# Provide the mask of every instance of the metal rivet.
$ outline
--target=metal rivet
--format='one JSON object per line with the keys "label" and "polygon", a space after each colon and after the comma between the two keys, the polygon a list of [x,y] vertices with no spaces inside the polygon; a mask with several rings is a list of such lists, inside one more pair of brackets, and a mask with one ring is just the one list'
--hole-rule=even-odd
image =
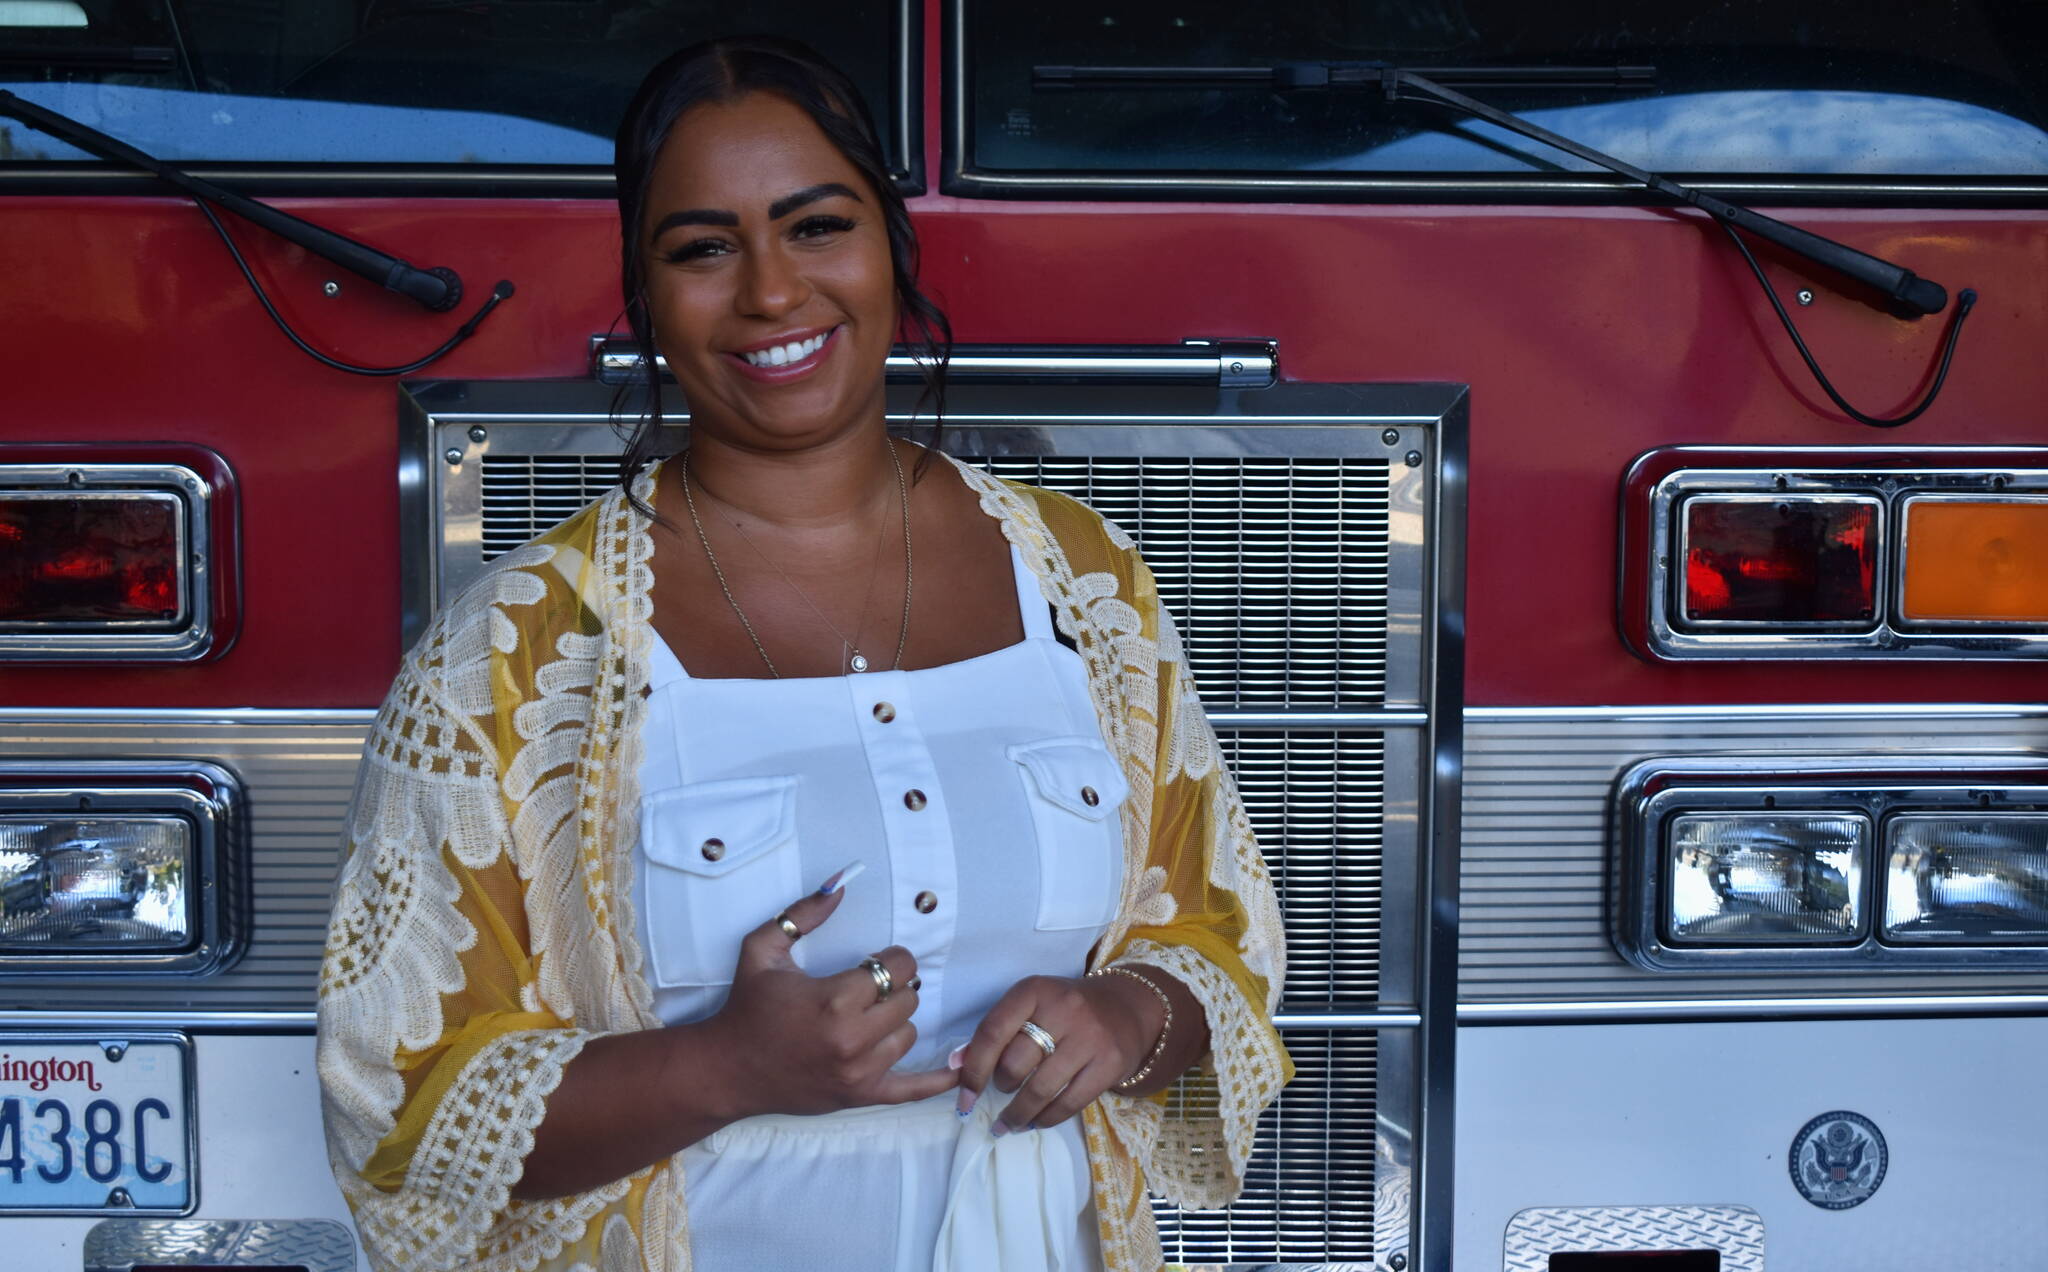
{"label": "metal rivet", "polygon": [[1419,467],[1422,462],[1422,456],[1420,452],[1412,450],[1404,455],[1404,463],[1409,467]]}
{"label": "metal rivet", "polygon": [[322,289],[325,296],[332,298],[340,294],[341,288],[340,284],[334,280],[327,280],[323,285]]}
{"label": "metal rivet", "polygon": [[903,800],[904,804],[912,811],[920,811],[927,805],[927,798],[925,793],[918,789],[913,788],[905,793]]}
{"label": "metal rivet", "polygon": [[938,897],[932,891],[921,891],[916,896],[913,903],[918,912],[925,914],[931,914],[938,906]]}
{"label": "metal rivet", "polygon": [[468,437],[474,443],[482,444],[488,440],[488,434],[487,429],[480,425],[474,425],[468,431]]}
{"label": "metal rivet", "polygon": [[105,1204],[109,1207],[116,1208],[132,1208],[135,1204],[130,1193],[124,1188],[115,1188],[109,1193]]}
{"label": "metal rivet", "polygon": [[885,702],[874,704],[872,711],[875,720],[884,723],[892,722],[896,717],[896,712],[892,704]]}
{"label": "metal rivet", "polygon": [[108,1062],[118,1062],[124,1057],[128,1047],[127,1042],[102,1042],[101,1045]]}
{"label": "metal rivet", "polygon": [[1383,443],[1389,446],[1399,445],[1401,435],[1398,429],[1388,428],[1383,431],[1382,436]]}
{"label": "metal rivet", "polygon": [[1388,1265],[1392,1272],[1405,1272],[1408,1262],[1405,1255],[1397,1252],[1391,1255],[1388,1261]]}
{"label": "metal rivet", "polygon": [[1814,299],[1814,293],[1809,289],[1800,289],[1796,294],[1796,298],[1798,303],[1803,306],[1810,305]]}
{"label": "metal rivet", "polygon": [[463,452],[458,448],[450,447],[444,454],[444,458],[450,466],[459,466],[463,461]]}
{"label": "metal rivet", "polygon": [[717,838],[709,838],[701,845],[701,853],[706,860],[716,862],[724,856],[726,847],[723,841]]}
{"label": "metal rivet", "polygon": [[1080,794],[1084,803],[1092,807],[1099,805],[1100,799],[1098,792],[1091,786],[1082,786]]}

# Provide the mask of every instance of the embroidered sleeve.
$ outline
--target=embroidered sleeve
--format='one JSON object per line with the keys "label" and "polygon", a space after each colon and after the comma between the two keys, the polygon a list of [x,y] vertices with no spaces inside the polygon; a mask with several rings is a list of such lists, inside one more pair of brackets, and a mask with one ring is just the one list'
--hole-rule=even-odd
{"label": "embroidered sleeve", "polygon": [[1211,1050],[1165,1094],[1144,1102],[1112,1097],[1107,1111],[1154,1192],[1185,1208],[1227,1206],[1240,1193],[1258,1119],[1294,1071],[1271,1020],[1285,971],[1284,936],[1277,895],[1184,658],[1172,617],[1161,607],[1150,571],[1132,554],[1129,593],[1141,640],[1124,645],[1130,731],[1125,749],[1136,749],[1151,777],[1149,802],[1141,810],[1148,855],[1106,961],[1154,965],[1181,980],[1203,1007]]}
{"label": "embroidered sleeve", "polygon": [[371,732],[356,790],[322,972],[318,1061],[330,1158],[374,1266],[383,1269],[528,1269],[579,1239],[590,1218],[626,1191],[627,1180],[596,1192],[534,1204],[508,1200],[552,1090],[589,1036],[543,1005],[536,984],[523,880],[512,859],[496,763],[485,737],[456,712],[416,658],[398,678]]}

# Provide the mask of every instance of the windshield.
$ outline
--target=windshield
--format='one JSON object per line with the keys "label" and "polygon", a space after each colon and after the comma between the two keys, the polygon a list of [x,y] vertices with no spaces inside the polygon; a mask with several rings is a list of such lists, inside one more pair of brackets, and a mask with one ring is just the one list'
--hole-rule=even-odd
{"label": "windshield", "polygon": [[[734,5],[695,0],[16,0],[0,0],[0,86],[167,160],[377,164],[610,166],[616,125],[634,88],[653,63],[682,46],[721,34],[762,33],[800,38],[845,70],[863,90],[896,167],[890,70],[898,23],[895,3],[788,0],[756,9],[735,27]],[[7,118],[0,118],[0,161],[89,160],[83,153]]]}
{"label": "windshield", "polygon": [[[1999,176],[2048,174],[2048,4],[2038,0],[1927,0],[1909,5],[1843,0],[1353,0],[1340,4],[1254,5],[1145,0],[1040,0],[1030,5],[966,4],[970,167],[979,171],[1367,174],[1536,174],[1590,170],[1589,164],[1434,106],[1385,102],[1376,90],[1050,88],[1033,78],[1038,66],[1258,66],[1286,60],[1391,62],[1427,73],[1433,68],[1575,68],[1561,85],[1455,82],[1457,89],[1649,170],[1683,174],[1823,174],[1831,176]],[[1615,86],[1616,68],[1642,68],[1637,79]]]}

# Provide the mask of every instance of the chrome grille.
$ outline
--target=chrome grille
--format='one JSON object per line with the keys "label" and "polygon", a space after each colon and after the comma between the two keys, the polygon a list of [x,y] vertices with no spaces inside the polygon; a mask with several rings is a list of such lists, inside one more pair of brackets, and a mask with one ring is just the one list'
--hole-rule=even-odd
{"label": "chrome grille", "polygon": [[575,514],[618,483],[620,465],[617,453],[486,454],[482,460],[483,560],[487,562],[523,544]]}
{"label": "chrome grille", "polygon": [[[1350,709],[1378,706],[1385,696],[1388,586],[1388,462],[1361,457],[969,457],[996,475],[1073,495],[1138,538],[1167,608],[1175,615],[1204,700],[1212,707]],[[490,454],[482,459],[483,559],[488,561],[555,525],[604,493],[616,480],[617,461],[609,454]]]}
{"label": "chrome grille", "polygon": [[1306,1011],[1367,1003],[1378,994],[1384,744],[1378,733],[1302,729],[1279,732],[1222,733],[1220,741],[1279,891],[1288,935],[1285,1001],[1289,1009]]}
{"label": "chrome grille", "polygon": [[1388,588],[1388,462],[1382,459],[1272,456],[1218,457],[1047,456],[974,459],[996,475],[1071,494],[1137,537],[1168,609],[1179,622],[1192,669],[1210,706],[1342,709],[1378,706],[1385,695]]}
{"label": "chrome grille", "polygon": [[[1204,701],[1214,709],[1343,711],[1377,709],[1387,697],[1390,465],[1383,457],[1053,455],[967,458],[999,476],[1071,494],[1137,537],[1168,609],[1175,614]],[[1359,1008],[1379,997],[1385,744],[1379,732],[1309,727],[1223,731],[1220,740],[1280,893],[1290,943],[1285,1005],[1294,1012]],[[1300,1075],[1262,1120],[1242,1199],[1220,1212],[1157,1211],[1169,1261],[1199,1265],[1370,1259],[1372,1243],[1377,1036],[1368,1030],[1297,1029],[1285,1035]],[[516,547],[602,495],[617,479],[612,453],[484,453],[481,470],[482,551],[485,561]]]}
{"label": "chrome grille", "polygon": [[1260,1123],[1240,1200],[1224,1210],[1190,1212],[1153,1200],[1167,1263],[1203,1265],[1370,1260],[1372,1252],[1376,1034],[1358,1031],[1295,1030],[1285,1036],[1298,1073]]}

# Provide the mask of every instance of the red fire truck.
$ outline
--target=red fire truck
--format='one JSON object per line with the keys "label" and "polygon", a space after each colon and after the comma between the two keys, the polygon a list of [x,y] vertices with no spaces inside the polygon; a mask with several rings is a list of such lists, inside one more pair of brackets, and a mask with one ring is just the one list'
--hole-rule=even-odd
{"label": "red fire truck", "polygon": [[[1291,946],[1280,1022],[1301,1073],[1269,1115],[1236,1206],[1158,1215],[1172,1263],[1432,1269],[2036,1268],[2048,1243],[2048,673],[2048,14],[2026,0],[1675,0],[1659,5],[1390,0],[1266,9],[1142,0],[725,5],[659,0],[0,0],[0,484],[0,1266],[43,1272],[180,1267],[355,1269],[360,1256],[325,1158],[312,1060],[316,980],[343,818],[371,714],[423,621],[488,563],[615,483],[621,388],[644,370],[620,323],[609,136],[631,86],[665,50],[741,27],[800,37],[849,70],[867,93],[922,234],[924,277],[957,328],[947,446],[997,472],[1077,494],[1136,534],[1161,581],[1282,892]],[[916,367],[905,357],[891,413],[915,434]],[[68,119],[136,149],[64,139]]]}

